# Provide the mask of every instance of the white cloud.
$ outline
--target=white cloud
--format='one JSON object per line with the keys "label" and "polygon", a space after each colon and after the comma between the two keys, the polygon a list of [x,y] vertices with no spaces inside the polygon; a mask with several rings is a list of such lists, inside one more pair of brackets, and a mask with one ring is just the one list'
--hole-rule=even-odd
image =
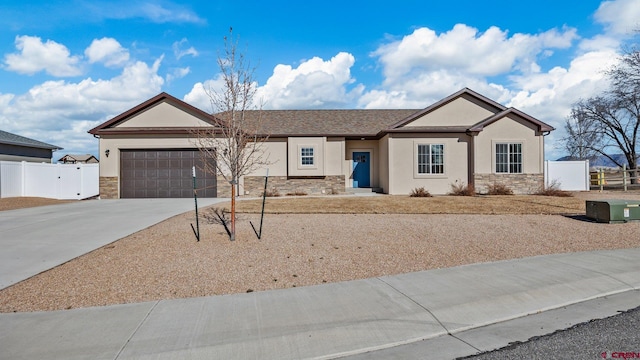
{"label": "white cloud", "polygon": [[189,67],[184,67],[186,68],[181,68],[173,69],[173,71],[166,76],[166,82],[169,83],[173,81],[174,80],[182,78],[189,74],[191,71]]}
{"label": "white cloud", "polygon": [[40,37],[24,36],[17,36],[15,40],[16,48],[19,52],[5,55],[5,68],[8,70],[31,75],[41,71],[45,71],[49,74],[57,77],[74,76],[80,75],[82,71],[78,65],[80,58],[76,56],[71,56],[69,50],[63,45],[48,39],[44,44]]}
{"label": "white cloud", "polygon": [[94,39],[90,46],[85,51],[85,55],[90,63],[102,62],[108,67],[118,67],[126,64],[129,59],[129,53],[127,49],[123,48],[119,42],[112,38],[105,38],[99,39]]}
{"label": "white cloud", "polygon": [[216,80],[207,80],[203,83],[201,82],[195,83],[190,92],[183,97],[184,101],[206,112],[210,113],[214,112],[209,95],[212,89],[222,89],[223,83],[218,79]]}
{"label": "white cloud", "polygon": [[488,82],[480,77],[472,77],[445,70],[426,72],[418,75],[414,78],[406,80],[404,84],[368,91],[358,99],[358,108],[375,109],[412,108],[418,109],[424,108],[441,99],[466,87],[478,92],[499,102],[504,102],[508,97],[509,92],[504,86]]}
{"label": "white cloud", "polygon": [[351,76],[350,69],[356,61],[352,54],[342,52],[326,61],[318,57],[303,62],[296,68],[286,65],[277,65],[274,69],[273,75],[268,79],[265,85],[259,88],[257,98],[265,100],[265,107],[273,109],[287,109],[296,108],[300,109],[321,108],[340,108],[346,106],[362,92],[362,86],[355,86],[350,92],[347,88],[356,81]]}
{"label": "white cloud", "polygon": [[178,42],[174,42],[172,46],[176,59],[180,60],[183,57],[189,55],[196,57],[200,54],[198,52],[193,46],[186,49],[182,49],[183,45],[187,43],[189,41],[185,38],[182,39],[182,40]]}
{"label": "white cloud", "polygon": [[456,24],[451,31],[439,34],[428,28],[420,28],[399,40],[381,46],[371,54],[378,58],[383,66],[387,84],[401,83],[419,73],[447,69],[475,76],[493,76],[517,69],[524,72],[529,72],[536,69],[536,57],[545,49],[570,47],[573,40],[577,38],[575,29],[565,28],[561,31],[554,29],[537,35],[515,34],[509,37],[507,31],[503,31],[496,27],[491,27],[482,34],[476,29],[463,24]]}
{"label": "white cloud", "polygon": [[[362,85],[354,85],[352,90],[347,89],[356,81],[351,77],[350,69],[355,61],[354,57],[350,54],[343,52],[326,61],[318,57],[302,62],[297,68],[287,65],[277,65],[274,69],[273,75],[268,79],[265,85],[257,88],[254,106],[264,105],[264,109],[301,109],[324,108],[342,108],[349,105],[353,101],[362,93],[363,89]],[[211,105],[206,91],[222,91],[224,82],[219,78],[215,79],[195,84],[190,92],[184,97],[185,101],[206,111],[211,111]]]}
{"label": "white cloud", "polygon": [[582,39],[579,44],[579,49],[585,52],[596,51],[600,51],[605,49],[609,49],[616,50],[620,45],[620,40],[610,36],[606,35],[599,34],[591,38]]}
{"label": "white cloud", "polygon": [[569,113],[571,106],[580,99],[591,97],[603,90],[609,84],[603,72],[617,61],[617,54],[612,51],[602,51],[598,52],[590,52],[575,58],[567,69],[560,67],[555,67],[546,73],[513,78],[516,84],[515,88],[519,89],[508,105],[516,107],[524,111],[529,111],[542,119],[544,118],[555,126],[561,124]]}
{"label": "white cloud", "polygon": [[158,71],[162,58],[159,58],[151,66],[142,62],[135,62],[125,67],[119,75],[113,78],[94,80],[87,78],[75,84],[61,80],[44,82],[31,88],[27,93],[19,95],[9,94],[0,95],[0,126],[4,130],[63,147],[65,152],[97,152],[97,140],[86,132],[93,127],[159,93],[164,82]]}
{"label": "white cloud", "polygon": [[551,125],[557,129],[546,138],[546,148],[547,158],[553,160],[565,155],[562,140],[566,135],[564,128],[564,123],[574,103],[580,100],[594,96],[606,89],[608,85],[608,81],[603,72],[617,61],[618,54],[613,50],[604,50],[585,53],[574,58],[568,68],[556,67],[546,73],[514,78],[515,84],[511,99],[506,105],[515,107]]}
{"label": "white cloud", "polygon": [[124,19],[141,18],[156,23],[182,23],[205,24],[206,20],[202,18],[190,9],[180,4],[165,0],[159,1],[135,0],[94,0],[80,4],[85,12],[92,18],[101,19]]}
{"label": "white cloud", "polygon": [[636,30],[640,30],[640,3],[636,0],[617,0],[613,1],[603,1],[596,12],[595,11],[594,17],[598,22],[604,24],[607,31],[608,32],[614,35],[631,35]]}
{"label": "white cloud", "polygon": [[192,11],[179,5],[168,2],[165,1],[162,5],[155,2],[144,2],[134,3],[130,14],[140,15],[153,21],[159,23],[177,22],[180,23],[205,23],[205,21]]}

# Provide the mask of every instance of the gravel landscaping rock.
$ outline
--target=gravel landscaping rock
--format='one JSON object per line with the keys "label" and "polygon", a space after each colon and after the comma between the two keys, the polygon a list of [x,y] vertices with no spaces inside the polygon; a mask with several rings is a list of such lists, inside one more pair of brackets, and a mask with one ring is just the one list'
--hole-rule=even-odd
{"label": "gravel landscaping rock", "polygon": [[640,223],[612,224],[593,223],[579,216],[543,215],[435,215],[344,214],[265,215],[262,240],[257,239],[248,222],[259,223],[259,214],[239,214],[236,242],[230,242],[222,226],[201,223],[202,241],[197,243],[190,226],[194,219],[194,213],[186,213],[170,219],[0,291],[0,312],[44,311],[168,299],[226,294],[286,288],[365,278],[475,263],[556,253],[640,247]]}

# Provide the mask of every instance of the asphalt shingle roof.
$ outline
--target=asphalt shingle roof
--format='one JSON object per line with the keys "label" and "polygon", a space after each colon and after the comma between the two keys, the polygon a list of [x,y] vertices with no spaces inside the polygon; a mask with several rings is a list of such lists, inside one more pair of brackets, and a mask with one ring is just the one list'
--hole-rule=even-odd
{"label": "asphalt shingle roof", "polygon": [[39,141],[4,131],[0,130],[0,143],[5,144],[37,148],[57,150],[62,149],[60,147]]}
{"label": "asphalt shingle roof", "polygon": [[412,109],[372,110],[359,109],[361,110],[281,110],[249,111],[245,114],[246,120],[252,123],[261,123],[264,135],[277,136],[281,135],[290,136],[374,136],[400,120],[415,113],[420,110]]}

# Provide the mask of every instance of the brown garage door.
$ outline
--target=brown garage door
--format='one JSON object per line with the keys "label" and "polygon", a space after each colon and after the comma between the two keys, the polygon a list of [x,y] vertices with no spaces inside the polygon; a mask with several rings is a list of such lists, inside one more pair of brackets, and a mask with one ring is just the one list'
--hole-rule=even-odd
{"label": "brown garage door", "polygon": [[184,198],[193,197],[193,186],[192,167],[196,165],[197,179],[196,185],[198,197],[217,197],[216,176],[202,172],[202,160],[200,152],[196,149],[137,150],[121,150],[120,154],[121,168],[121,184],[120,188],[121,198]]}

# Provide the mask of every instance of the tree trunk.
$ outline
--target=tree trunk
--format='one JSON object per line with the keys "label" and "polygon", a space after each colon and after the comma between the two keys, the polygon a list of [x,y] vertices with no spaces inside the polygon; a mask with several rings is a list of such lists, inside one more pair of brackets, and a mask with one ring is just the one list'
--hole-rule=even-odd
{"label": "tree trunk", "polygon": [[231,185],[231,223],[230,236],[230,240],[233,241],[235,240],[235,223],[236,219],[235,210],[235,182],[236,181],[232,180]]}

